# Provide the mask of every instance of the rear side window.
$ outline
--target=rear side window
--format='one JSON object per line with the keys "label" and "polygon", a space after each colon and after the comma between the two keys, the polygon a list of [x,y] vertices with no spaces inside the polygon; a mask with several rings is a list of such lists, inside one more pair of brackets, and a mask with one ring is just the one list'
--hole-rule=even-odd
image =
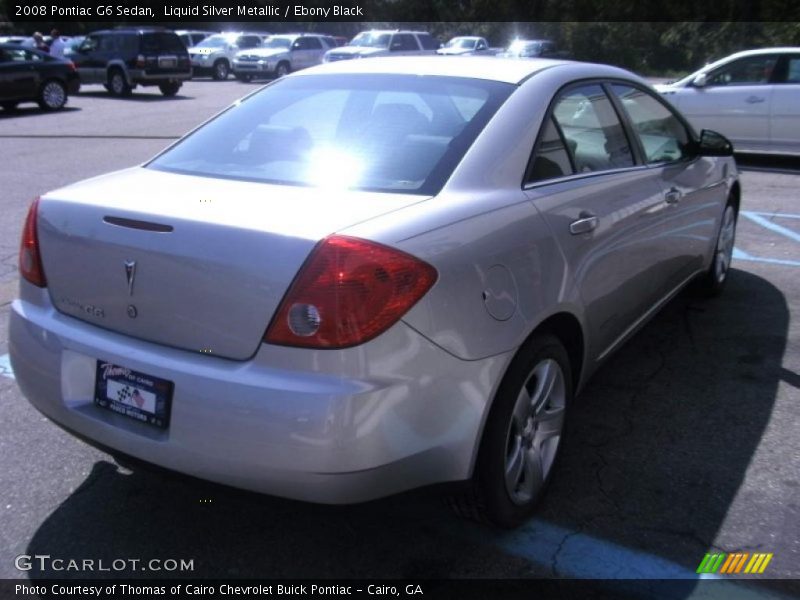
{"label": "rear side window", "polygon": [[322,45],[318,38],[311,37],[304,37],[298,39],[297,43],[300,50],[317,50],[322,48]]}
{"label": "rear side window", "polygon": [[[430,34],[424,33],[422,34],[417,34],[417,37],[421,45],[424,50],[435,50],[439,48],[439,44]],[[478,49],[480,49],[481,45],[480,43]]]}
{"label": "rear side window", "polygon": [[575,169],[579,173],[594,172],[634,166],[634,159],[629,142],[619,119],[609,99],[599,84],[590,84],[572,88],[563,93],[554,106],[553,116],[563,135]]}
{"label": "rear side window", "polygon": [[553,117],[550,117],[546,122],[539,139],[530,168],[526,183],[548,180],[573,174],[573,167],[566,144]]}
{"label": "rear side window", "polygon": [[392,40],[390,49],[393,51],[415,51],[420,49],[414,36],[410,34],[395,34]]}
{"label": "rear side window", "polygon": [[154,33],[146,33],[142,34],[142,51],[148,53],[181,52],[185,50],[185,47],[176,34],[165,32],[158,32]]}
{"label": "rear side window", "polygon": [[280,80],[227,111],[152,161],[147,167],[173,172],[274,183],[432,195],[439,191],[478,134],[516,86],[499,82],[465,78],[404,75],[333,75],[299,76]]}
{"label": "rear side window", "polygon": [[683,123],[659,100],[644,91],[634,87],[614,83],[611,88],[620,100],[641,142],[648,163],[670,162],[680,160],[690,155],[688,150],[690,135]]}

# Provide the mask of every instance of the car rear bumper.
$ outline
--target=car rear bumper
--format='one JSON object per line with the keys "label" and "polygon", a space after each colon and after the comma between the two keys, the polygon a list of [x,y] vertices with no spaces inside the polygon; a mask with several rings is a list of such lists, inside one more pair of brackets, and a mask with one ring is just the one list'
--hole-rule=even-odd
{"label": "car rear bumper", "polygon": [[190,79],[192,75],[191,67],[183,71],[173,70],[163,70],[153,69],[149,70],[137,69],[131,69],[129,72],[129,77],[132,82],[144,85],[147,85],[148,83],[157,84],[165,82],[173,82],[184,81]]}
{"label": "car rear bumper", "polygon": [[[368,344],[342,351],[314,351],[263,345],[251,361],[240,362],[174,349],[109,332],[55,311],[46,291],[22,282],[23,299],[13,302],[10,327],[10,357],[19,387],[36,408],[63,427],[108,448],[166,468],[216,482],[265,493],[321,503],[356,503],[432,483],[462,480],[469,477],[489,399],[511,356],[506,354],[472,362],[456,359],[401,322]],[[96,406],[93,400],[97,359],[175,382],[169,429],[158,429]]]}

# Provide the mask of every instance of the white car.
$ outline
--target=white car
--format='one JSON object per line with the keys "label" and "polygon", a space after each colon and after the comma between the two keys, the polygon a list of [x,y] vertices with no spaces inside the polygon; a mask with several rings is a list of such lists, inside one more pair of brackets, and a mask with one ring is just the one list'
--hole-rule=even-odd
{"label": "white car", "polygon": [[331,62],[365,57],[435,54],[440,45],[428,32],[416,31],[379,30],[363,31],[355,36],[348,45],[329,50],[325,55],[324,62]]}
{"label": "white car", "polygon": [[198,44],[188,49],[194,75],[210,74],[214,80],[226,80],[231,71],[231,65],[234,57],[241,49],[250,49],[258,47],[271,35],[265,32],[225,32],[207,37]]}
{"label": "white car", "polygon": [[442,55],[469,55],[481,52],[485,52],[490,48],[485,38],[473,36],[454,37],[435,53]]}
{"label": "white car", "polygon": [[714,62],[674,83],[656,86],[698,129],[707,128],[720,132],[732,141],[737,152],[800,154],[800,47],[783,47],[743,51]]}
{"label": "white car", "polygon": [[288,34],[284,35],[273,35],[259,47],[238,52],[234,58],[232,66],[234,76],[241,81],[248,81],[254,78],[262,77],[282,77],[291,72],[316,65],[321,63],[326,51],[335,47],[335,41],[328,36],[308,34]]}

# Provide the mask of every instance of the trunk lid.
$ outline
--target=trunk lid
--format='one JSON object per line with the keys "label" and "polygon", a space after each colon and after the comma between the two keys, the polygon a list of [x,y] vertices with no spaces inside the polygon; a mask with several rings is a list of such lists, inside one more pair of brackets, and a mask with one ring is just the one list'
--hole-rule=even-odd
{"label": "trunk lid", "polygon": [[307,256],[319,240],[335,231],[426,199],[412,195],[327,190],[236,181],[175,174],[137,167],[86,181],[49,193],[40,200],[38,227],[39,243],[50,296],[57,310],[93,324],[126,335],[195,352],[242,360],[251,357],[257,350],[270,319]]}

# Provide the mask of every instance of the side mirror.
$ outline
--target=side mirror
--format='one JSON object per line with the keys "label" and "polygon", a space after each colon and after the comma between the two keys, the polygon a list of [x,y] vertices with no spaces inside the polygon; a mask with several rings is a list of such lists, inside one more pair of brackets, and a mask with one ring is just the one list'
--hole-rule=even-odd
{"label": "side mirror", "polygon": [[706,74],[698,74],[692,81],[693,86],[700,88],[707,86],[707,78]]}
{"label": "side mirror", "polygon": [[698,154],[701,156],[733,156],[734,152],[733,145],[726,137],[721,134],[711,130],[705,129],[701,131],[699,143],[697,145]]}

